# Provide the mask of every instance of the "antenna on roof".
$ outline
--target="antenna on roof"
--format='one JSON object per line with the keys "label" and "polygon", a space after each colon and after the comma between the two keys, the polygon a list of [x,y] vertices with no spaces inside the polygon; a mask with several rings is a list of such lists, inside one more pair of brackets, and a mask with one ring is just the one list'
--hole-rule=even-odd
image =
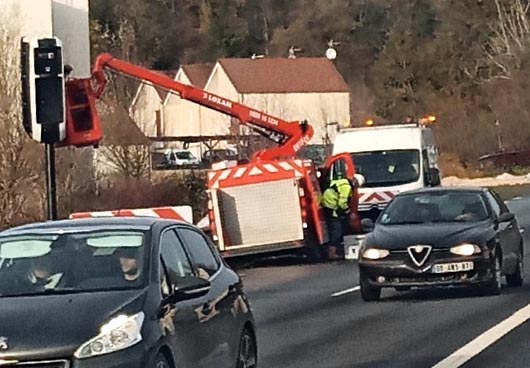
{"label": "antenna on roof", "polygon": [[293,45],[289,47],[289,53],[288,58],[291,59],[295,59],[296,57],[296,52],[301,52],[302,50],[302,49],[297,47]]}
{"label": "antenna on roof", "polygon": [[251,57],[251,59],[255,60],[256,59],[260,59],[265,58],[265,55],[260,54],[258,55],[255,53],[253,53]]}
{"label": "antenna on roof", "polygon": [[335,60],[337,56],[336,46],[340,45],[341,42],[337,42],[332,39],[327,43],[328,48],[325,54],[327,59],[328,58],[330,60]]}

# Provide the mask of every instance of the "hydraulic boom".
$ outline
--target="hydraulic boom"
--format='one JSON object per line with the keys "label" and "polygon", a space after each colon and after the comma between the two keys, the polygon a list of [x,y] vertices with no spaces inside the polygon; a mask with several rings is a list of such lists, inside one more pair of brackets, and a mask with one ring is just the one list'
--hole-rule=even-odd
{"label": "hydraulic boom", "polygon": [[92,74],[92,84],[95,84],[89,92],[94,98],[99,98],[104,91],[107,81],[105,75],[105,70],[110,70],[156,86],[177,94],[183,99],[187,100],[238,119],[241,123],[278,144],[278,146],[257,152],[253,155],[253,160],[265,160],[295,157],[298,151],[310,141],[314,133],[312,126],[305,121],[297,122],[289,122],[236,102],[232,101],[195,87],[177,82],[170,78],[144,68],[113,57],[109,54],[102,54],[97,57]]}

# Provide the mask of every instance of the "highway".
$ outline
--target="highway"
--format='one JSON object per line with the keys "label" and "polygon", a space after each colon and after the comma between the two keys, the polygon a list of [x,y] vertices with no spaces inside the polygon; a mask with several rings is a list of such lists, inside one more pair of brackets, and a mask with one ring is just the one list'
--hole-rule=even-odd
{"label": "highway", "polygon": [[[238,270],[242,276],[257,319],[260,368],[321,367],[326,368],[405,367],[433,367],[437,368],[472,367],[530,367],[530,350],[527,343],[530,339],[530,317],[530,299],[530,242],[525,235],[526,245],[525,276],[527,283],[521,288],[503,288],[501,296],[481,296],[466,290],[414,290],[403,293],[384,288],[381,302],[369,303],[363,302],[358,291],[358,269],[355,261],[332,262],[313,265],[300,263],[300,259],[285,259],[266,261]],[[530,198],[519,198],[507,203],[518,218],[520,226],[530,229]]]}

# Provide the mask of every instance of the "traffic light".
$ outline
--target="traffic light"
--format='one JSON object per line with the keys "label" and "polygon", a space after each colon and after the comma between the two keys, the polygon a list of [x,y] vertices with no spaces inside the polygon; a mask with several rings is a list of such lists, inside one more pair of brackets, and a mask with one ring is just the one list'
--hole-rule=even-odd
{"label": "traffic light", "polygon": [[65,121],[65,90],[62,45],[61,40],[55,38],[33,39],[22,38],[21,43],[22,98],[23,110],[23,126],[27,133],[35,140],[39,142],[51,144],[64,140],[66,136]]}

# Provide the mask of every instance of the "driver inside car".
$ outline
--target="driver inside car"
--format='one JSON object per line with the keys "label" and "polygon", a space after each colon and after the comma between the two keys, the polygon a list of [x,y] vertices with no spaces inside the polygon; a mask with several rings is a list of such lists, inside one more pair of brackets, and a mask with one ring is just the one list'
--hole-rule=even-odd
{"label": "driver inside car", "polygon": [[40,290],[54,289],[58,287],[62,284],[63,278],[63,273],[54,272],[53,266],[54,266],[52,259],[48,256],[44,256],[32,260],[29,272],[28,271],[27,279],[33,288]]}

